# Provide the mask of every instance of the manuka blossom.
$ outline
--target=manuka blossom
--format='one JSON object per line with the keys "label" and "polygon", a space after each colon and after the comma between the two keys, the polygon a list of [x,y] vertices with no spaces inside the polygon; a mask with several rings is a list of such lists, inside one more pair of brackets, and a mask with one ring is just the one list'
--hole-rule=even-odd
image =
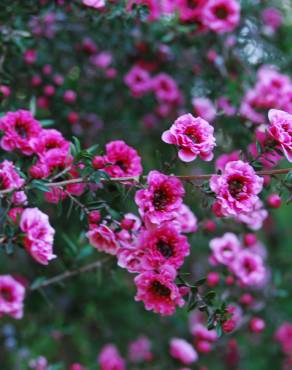
{"label": "manuka blossom", "polygon": [[146,337],[145,336],[141,336],[141,337],[134,341],[129,344],[128,352],[130,361],[134,363],[139,363],[146,361],[150,361],[153,359],[153,355],[151,351],[151,344],[150,340]]}
{"label": "manuka blossom", "polygon": [[240,151],[233,151],[235,152],[227,153],[223,154],[218,157],[215,162],[215,168],[218,172],[219,169],[221,172],[225,170],[224,169],[227,163],[232,161],[236,161],[240,159]]}
{"label": "manuka blossom", "polygon": [[246,226],[252,230],[257,230],[261,229],[265,220],[267,219],[268,215],[268,211],[263,207],[263,203],[259,198],[258,201],[255,203],[252,211],[248,213],[242,213],[236,216],[235,219],[240,222],[245,224]]}
{"label": "manuka blossom", "polygon": [[96,156],[93,160],[93,167],[97,169],[101,169],[106,172],[109,176],[114,177],[127,177],[140,176],[142,172],[141,158],[135,149],[127,145],[124,141],[120,140],[115,140],[117,141],[112,141],[106,144],[106,154],[103,156]]}
{"label": "manuka blossom", "polygon": [[0,143],[1,148],[6,151],[10,151],[19,150],[22,154],[27,155],[31,155],[35,152],[31,145],[31,140],[38,137],[42,129],[38,121],[35,120],[29,111],[20,110],[15,112],[8,112],[5,116],[0,119],[0,129],[3,133]]}
{"label": "manuka blossom", "polygon": [[23,316],[23,303],[25,296],[25,289],[23,285],[10,275],[0,275],[0,317],[5,316],[3,315],[8,315],[16,319],[21,319]]}
{"label": "manuka blossom", "polygon": [[196,351],[192,345],[185,340],[184,339],[176,338],[172,338],[170,342],[170,355],[174,358],[178,360],[185,365],[189,365],[197,361],[198,359],[198,355]]}
{"label": "manuka blossom", "polygon": [[203,7],[201,15],[202,19],[202,23],[208,28],[215,32],[219,33],[232,32],[239,23],[240,19],[240,8],[239,1],[235,0],[208,0]]}
{"label": "manuka blossom", "polygon": [[105,4],[105,0],[83,0],[83,4],[86,6],[91,7],[96,9],[100,9],[104,8]]}
{"label": "manuka blossom", "polygon": [[244,286],[261,286],[265,280],[266,276],[266,271],[263,262],[262,258],[258,255],[251,252],[247,250],[243,250],[238,254],[236,259],[232,263],[230,266],[231,269],[235,275]]}
{"label": "manuka blossom", "polygon": [[47,265],[50,260],[51,260],[57,257],[53,253],[53,245],[55,230],[51,226],[49,222],[48,216],[36,208],[27,208],[21,213],[20,224],[20,228],[24,234],[24,247],[33,258],[40,264]]}
{"label": "manuka blossom", "polygon": [[176,145],[179,150],[178,155],[181,160],[185,162],[189,162],[195,160],[199,156],[206,161],[211,161],[213,157],[213,150],[216,145],[215,139],[213,134],[215,129],[205,120],[199,117],[195,118],[190,114],[184,114],[178,118],[170,128],[170,129],[164,132],[162,136],[162,140],[167,143]]}
{"label": "manuka blossom", "polygon": [[149,92],[152,88],[152,79],[148,71],[140,66],[136,65],[136,66],[132,67],[130,71],[125,75],[124,80],[125,84],[130,88],[131,92],[134,97],[140,97]]}
{"label": "manuka blossom", "polygon": [[101,225],[97,225],[89,230],[86,235],[88,237],[90,244],[98,250],[112,255],[116,255],[119,245],[115,234],[114,231],[107,226],[103,224],[99,224]]}
{"label": "manuka blossom", "polygon": [[124,361],[115,345],[111,344],[107,344],[107,345],[103,347],[98,357],[98,361],[101,370],[126,370],[125,361]]}
{"label": "manuka blossom", "polygon": [[244,213],[248,213],[252,211],[255,205],[259,200],[258,195],[261,191],[263,186],[263,178],[257,176],[253,168],[249,164],[240,160],[238,161],[234,161],[227,163],[222,175],[213,175],[210,180],[210,184],[211,190],[216,194],[216,202],[214,203],[213,210],[218,217],[227,216],[235,216]]}
{"label": "manuka blossom", "polygon": [[208,330],[203,324],[199,323],[195,323],[193,324],[192,324],[190,329],[191,333],[194,337],[194,342],[196,350],[201,353],[208,353],[212,350],[213,344],[218,338],[216,331],[217,330],[211,329],[213,330]]}
{"label": "manuka blossom", "polygon": [[155,94],[158,100],[162,102],[173,103],[178,103],[180,99],[181,95],[178,87],[175,81],[172,77],[165,73],[160,73],[154,77],[152,81],[152,87]]}
{"label": "manuka blossom", "polygon": [[177,210],[174,215],[174,217],[171,221],[177,228],[179,232],[186,233],[192,233],[197,231],[198,227],[197,217],[195,215],[187,205],[183,204],[181,204],[181,205]]}
{"label": "manuka blossom", "polygon": [[177,7],[179,14],[181,20],[185,22],[200,22],[202,9],[205,2],[205,0],[177,0],[176,3],[177,3]]}
{"label": "manuka blossom", "polygon": [[156,228],[149,230],[142,231],[139,236],[137,242],[138,248],[144,252],[144,256],[142,258],[142,265],[145,270],[154,270],[158,269],[167,263],[177,269],[181,267],[184,261],[185,257],[189,255],[190,249],[187,239],[184,235],[180,235],[176,228],[169,221]]}
{"label": "manuka blossom", "polygon": [[184,189],[179,179],[178,179],[173,176],[168,176],[156,171],[151,171],[147,178],[148,187],[137,191],[135,197],[135,201],[139,208],[140,215],[152,224],[159,224],[164,221],[172,219],[174,217],[174,213],[178,210],[182,203],[182,199],[184,195]]}
{"label": "manuka blossom", "polygon": [[284,322],[277,330],[275,336],[275,338],[281,345],[283,353],[290,355],[292,354],[292,323],[286,322]]}
{"label": "manuka blossom", "polygon": [[175,283],[174,280],[176,276],[176,270],[172,266],[166,265],[159,272],[149,271],[140,274],[134,279],[137,289],[137,293],[135,297],[135,301],[143,301],[145,306],[146,310],[151,310],[164,316],[171,315],[175,312],[177,306],[182,307],[185,303],[182,297],[179,289]]}
{"label": "manuka blossom", "polygon": [[268,133],[282,150],[285,156],[289,162],[292,162],[292,115],[287,113],[283,111],[273,109],[269,111],[269,117],[270,125],[268,128]]}
{"label": "manuka blossom", "polygon": [[211,100],[205,97],[197,97],[192,99],[192,105],[193,107],[195,116],[198,116],[204,119],[205,121],[209,122],[213,122],[216,116],[216,110]]}
{"label": "manuka blossom", "polygon": [[226,233],[221,237],[214,238],[210,242],[210,247],[212,251],[212,256],[211,258],[213,262],[221,264],[228,265],[234,261],[241,248],[240,242],[235,234],[231,233]]}
{"label": "manuka blossom", "polygon": [[[23,178],[21,178],[12,162],[7,160],[4,160],[0,165],[0,190],[5,190],[9,189],[13,190],[21,188],[24,185],[25,181]],[[24,192],[22,191],[17,191],[19,192],[14,192],[12,196],[12,202],[16,205],[21,205],[26,203],[27,198]]]}

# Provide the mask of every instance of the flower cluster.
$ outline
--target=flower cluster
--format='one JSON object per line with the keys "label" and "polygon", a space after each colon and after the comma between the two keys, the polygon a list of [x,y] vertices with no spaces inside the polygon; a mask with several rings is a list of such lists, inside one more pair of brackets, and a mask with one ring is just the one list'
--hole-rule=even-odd
{"label": "flower cluster", "polygon": [[262,244],[256,241],[247,247],[241,242],[235,234],[231,233],[226,233],[221,237],[214,238],[210,242],[210,246],[212,253],[210,260],[211,264],[215,266],[222,265],[226,267],[229,272],[236,277],[240,285],[252,287],[261,287],[266,282],[267,276],[267,271],[264,265],[263,259],[265,255],[265,250]]}
{"label": "flower cluster", "polygon": [[0,278],[0,318],[4,315],[8,315],[16,319],[21,319],[23,315],[23,303],[25,295],[25,288],[22,282],[18,281],[20,280],[9,275],[1,275]]}

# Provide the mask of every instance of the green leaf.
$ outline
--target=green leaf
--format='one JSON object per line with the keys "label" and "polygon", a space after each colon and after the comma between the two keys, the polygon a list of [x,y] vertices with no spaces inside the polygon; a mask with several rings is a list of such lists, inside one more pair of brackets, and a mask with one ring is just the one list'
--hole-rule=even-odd
{"label": "green leaf", "polygon": [[35,289],[39,287],[37,286],[40,286],[46,279],[46,277],[42,276],[43,277],[39,277],[35,279],[32,283],[30,287],[31,289]]}
{"label": "green leaf", "polygon": [[54,120],[50,119],[44,119],[46,120],[42,120],[38,121],[40,122],[42,127],[48,127],[54,125],[55,121],[54,123]]}
{"label": "green leaf", "polygon": [[31,187],[42,191],[44,192],[48,192],[49,190],[49,188],[46,183],[40,180],[33,180],[31,183]]}

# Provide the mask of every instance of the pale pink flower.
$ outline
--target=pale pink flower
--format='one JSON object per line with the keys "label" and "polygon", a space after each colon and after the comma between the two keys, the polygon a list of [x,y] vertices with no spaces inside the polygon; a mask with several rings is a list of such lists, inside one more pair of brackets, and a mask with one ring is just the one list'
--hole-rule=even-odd
{"label": "pale pink flower", "polygon": [[[11,189],[12,190],[18,189],[25,184],[25,179],[21,178],[16,169],[12,161],[4,160],[0,165],[0,186],[1,190]],[[14,199],[15,201],[19,195],[20,198],[21,194],[20,194]],[[16,194],[15,192],[14,197]]]}
{"label": "pale pink flower", "polygon": [[216,145],[214,134],[214,128],[205,120],[199,117],[195,118],[190,114],[184,114],[178,118],[170,128],[170,129],[164,132],[162,136],[162,140],[167,143],[176,145],[179,149],[179,153],[178,154],[180,159],[185,162],[189,162],[195,160],[199,156],[206,161],[211,161],[213,158],[213,150]]}
{"label": "pale pink flower", "polygon": [[26,155],[31,155],[35,152],[31,145],[31,139],[38,137],[42,129],[38,121],[35,120],[29,111],[19,110],[15,112],[8,112],[5,116],[0,119],[0,131],[3,131],[3,136],[0,143],[2,150],[9,151],[18,150]]}
{"label": "pale pink flower", "polygon": [[48,216],[42,212],[37,208],[27,208],[21,213],[20,224],[20,229],[25,233],[24,240],[24,246],[28,252],[35,260],[41,264],[46,265],[48,264],[48,262],[57,257],[53,253],[53,244],[55,231],[50,225]]}
{"label": "pale pink flower", "polygon": [[119,266],[128,270],[128,272],[133,273],[139,273],[143,271],[144,271],[143,265],[143,261],[144,251],[139,248],[138,249],[136,245],[131,246],[129,245],[118,249],[117,253],[118,265]]}
{"label": "pale pink flower", "polygon": [[116,236],[113,230],[112,230],[107,226],[103,224],[100,224],[89,230],[86,235],[88,237],[90,244],[98,250],[112,255],[116,255],[119,247]]}
{"label": "pale pink flower", "polygon": [[210,247],[212,251],[212,260],[217,263],[227,265],[227,266],[234,261],[241,248],[240,242],[236,235],[232,233],[226,233],[221,237],[214,238],[210,242]]}
{"label": "pale pink flower", "polygon": [[261,286],[264,281],[266,277],[266,271],[263,262],[262,258],[258,255],[248,251],[249,250],[243,250],[238,254],[236,259],[229,266],[232,271],[239,280],[244,286]]}
{"label": "pale pink flower", "polygon": [[234,30],[239,23],[240,19],[240,6],[238,0],[207,0],[206,4],[203,7],[201,17],[202,15],[202,21],[205,26],[215,32],[220,33],[230,32]]}
{"label": "pale pink flower", "polygon": [[224,114],[227,116],[232,116],[236,114],[236,108],[233,106],[231,104],[228,98],[227,98],[223,96],[218,98],[217,103],[218,108],[223,110]]}
{"label": "pale pink flower", "polygon": [[100,9],[105,7],[105,0],[82,0],[84,5],[90,7],[92,7],[96,9]]}
{"label": "pale pink flower", "polygon": [[247,213],[251,212],[258,201],[258,195],[261,191],[263,186],[263,178],[257,176],[253,168],[249,164],[240,160],[236,161],[228,162],[222,174],[223,175],[213,175],[210,180],[210,185],[211,189],[216,195],[216,201],[213,208],[214,211],[218,217],[227,216],[236,216],[242,213]]}
{"label": "pale pink flower", "polygon": [[270,125],[268,128],[268,133],[275,141],[281,148],[285,156],[289,162],[292,162],[292,115],[280,110],[272,109],[269,112],[269,117]]}
{"label": "pale pink flower", "polygon": [[125,84],[129,87],[134,97],[141,97],[152,89],[152,79],[148,71],[147,71],[143,68],[137,65],[132,67],[130,71],[125,75],[124,80]]}
{"label": "pale pink flower", "polygon": [[135,297],[135,301],[143,301],[145,306],[146,310],[151,310],[164,316],[174,314],[177,306],[182,307],[185,303],[177,286],[174,281],[176,274],[176,270],[171,266],[166,265],[158,272],[151,271],[143,272],[134,279],[137,289],[137,293]]}
{"label": "pale pink flower", "polygon": [[147,361],[151,361],[153,357],[153,355],[151,351],[151,344],[150,340],[146,337],[145,336],[141,336],[136,340],[130,343],[128,348],[129,358],[131,362],[136,363]]}
{"label": "pale pink flower", "polygon": [[117,141],[112,141],[106,144],[106,153],[103,157],[101,156],[96,156],[93,160],[93,167],[97,169],[101,169],[106,172],[109,176],[114,177],[127,177],[140,176],[143,170],[141,163],[141,158],[135,149],[127,145],[124,141],[120,140],[115,140]]}
{"label": "pale pink flower", "polygon": [[101,370],[126,370],[125,363],[124,359],[121,356],[118,350],[115,345],[111,344],[107,344],[107,345],[103,347],[98,357],[98,361]]}
{"label": "pale pink flower", "polygon": [[257,230],[261,229],[265,220],[267,219],[268,215],[268,211],[263,207],[263,203],[259,198],[258,201],[255,203],[252,211],[248,213],[243,213],[236,216],[236,220],[242,223],[243,223],[252,230]]}
{"label": "pale pink flower", "polygon": [[112,52],[104,51],[91,57],[90,60],[94,66],[103,69],[109,68],[110,64],[112,63],[113,57],[111,53]]}
{"label": "pale pink flower", "polygon": [[142,259],[142,265],[145,270],[157,270],[165,264],[171,265],[176,269],[180,268],[184,261],[185,257],[189,255],[190,251],[190,247],[186,237],[178,232],[175,226],[169,222],[165,222],[157,228],[150,230],[146,230],[141,232],[138,238],[137,243],[138,248],[144,252]]}
{"label": "pale pink flower", "polygon": [[192,345],[190,343],[183,339],[177,338],[172,338],[170,342],[170,355],[174,358],[178,360],[183,364],[185,365],[189,365],[197,361],[198,359],[198,355],[196,351]]}
{"label": "pale pink flower", "polygon": [[214,105],[212,101],[209,99],[205,97],[198,97],[192,99],[192,104],[194,111],[195,116],[198,116],[202,118],[206,121],[209,122],[213,122],[216,116],[216,110]]}
{"label": "pale pink flower", "polygon": [[8,315],[16,319],[21,319],[23,316],[23,303],[25,296],[25,289],[23,285],[10,275],[0,275],[0,317],[5,316],[3,315]]}
{"label": "pale pink flower", "polygon": [[160,73],[154,77],[152,81],[152,87],[158,100],[162,102],[173,103],[177,103],[180,101],[181,97],[180,91],[175,80],[172,77],[165,73]]}
{"label": "pale pink flower", "polygon": [[152,171],[148,174],[147,181],[148,187],[137,191],[135,197],[135,201],[139,208],[139,211],[142,217],[147,219],[150,223],[159,224],[163,221],[172,219],[174,217],[174,213],[178,210],[182,203],[182,199],[184,195],[184,189],[180,180],[173,176],[168,176],[156,171]]}
{"label": "pale pink flower", "polygon": [[197,231],[198,227],[197,217],[195,215],[187,205],[183,204],[181,204],[181,205],[175,213],[172,222],[177,228],[180,232],[185,233],[192,233]]}

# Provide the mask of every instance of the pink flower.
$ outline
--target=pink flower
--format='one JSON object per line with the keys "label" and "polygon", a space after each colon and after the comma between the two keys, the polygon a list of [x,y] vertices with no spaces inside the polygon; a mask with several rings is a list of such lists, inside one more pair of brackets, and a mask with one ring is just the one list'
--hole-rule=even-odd
{"label": "pink flower", "polygon": [[280,343],[282,347],[282,351],[286,354],[291,355],[292,353],[292,323],[284,322],[278,329],[276,332],[275,337],[276,340]]}
{"label": "pink flower", "polygon": [[212,251],[212,255],[213,259],[216,263],[227,265],[227,266],[234,261],[241,248],[240,242],[236,235],[232,233],[226,233],[221,237],[215,238],[210,241],[210,247]]}
{"label": "pink flower", "polygon": [[264,330],[266,325],[265,322],[262,318],[258,317],[253,317],[250,321],[249,326],[250,330],[254,333],[260,333]]}
{"label": "pink flower", "polygon": [[43,356],[39,356],[38,358],[30,360],[29,363],[29,367],[36,370],[47,370],[49,365],[47,359]]}
{"label": "pink flower", "polygon": [[119,247],[116,237],[115,233],[107,226],[103,224],[100,224],[93,228],[88,231],[86,235],[88,237],[90,244],[98,250],[115,256]]}
{"label": "pink flower", "polygon": [[270,125],[268,129],[269,134],[281,148],[288,161],[292,163],[292,115],[280,110],[272,109],[269,112],[269,117]]}
{"label": "pink flower", "polygon": [[210,180],[210,185],[211,189],[216,195],[216,201],[213,209],[217,216],[221,217],[224,216],[235,216],[242,213],[250,213],[259,199],[257,195],[261,192],[263,185],[263,178],[257,176],[253,168],[249,164],[240,160],[238,161],[234,161],[227,163],[222,175],[213,175]]}
{"label": "pink flower", "polygon": [[140,97],[151,90],[152,88],[152,80],[150,74],[144,69],[137,65],[133,67],[132,67],[130,71],[125,75],[124,80],[125,84],[129,87],[134,97]]}
{"label": "pink flower", "polygon": [[145,305],[146,310],[151,310],[164,316],[174,314],[176,306],[182,307],[185,303],[178,288],[174,282],[176,275],[175,269],[171,266],[166,265],[158,272],[150,271],[141,273],[134,280],[137,287],[137,293],[135,297],[135,301],[143,301]]}
{"label": "pink flower", "polygon": [[[7,160],[4,160],[0,165],[0,186],[1,190],[10,189],[12,190],[17,189],[24,185],[25,181],[23,178],[21,178],[12,162]],[[14,199],[14,203],[16,203],[17,197],[21,196],[23,200],[22,194],[20,194]],[[17,193],[21,193],[19,192],[13,194],[14,197]]]}
{"label": "pink flower", "polygon": [[195,160],[197,156],[206,161],[211,161],[213,157],[212,151],[216,145],[215,139],[213,135],[214,131],[213,127],[205,120],[199,117],[195,118],[190,114],[184,114],[178,118],[170,128],[170,129],[164,132],[162,136],[162,140],[167,143],[176,145],[179,149],[179,153],[178,154],[180,159],[185,162],[189,162]]}
{"label": "pink flower", "polygon": [[107,345],[103,347],[99,355],[98,360],[99,365],[101,370],[124,370],[126,369],[124,360],[120,355],[118,349],[112,344],[107,344]]}
{"label": "pink flower", "polygon": [[170,342],[170,355],[174,358],[178,360],[185,365],[189,365],[197,361],[198,359],[198,355],[196,351],[192,345],[185,340],[184,339],[176,338],[172,338]]}
{"label": "pink flower", "polygon": [[181,204],[181,205],[175,213],[173,218],[172,221],[177,228],[179,232],[186,233],[192,233],[197,231],[198,227],[197,222],[197,218],[188,206],[184,204]]}
{"label": "pink flower", "polygon": [[216,116],[216,110],[211,100],[207,98],[203,97],[196,97],[198,98],[193,98],[192,103],[192,105],[194,109],[195,116],[198,116],[202,118],[206,121],[210,122],[214,121],[214,120]]}
{"label": "pink flower", "polygon": [[227,116],[231,116],[235,115],[236,112],[236,108],[233,106],[231,104],[228,98],[227,98],[223,96],[218,98],[217,103],[218,108],[222,109],[225,115]]}
{"label": "pink flower", "polygon": [[152,86],[158,100],[163,102],[174,103],[178,103],[180,99],[181,95],[178,87],[175,81],[172,77],[165,73],[160,73],[154,77],[152,81]]}
{"label": "pink flower", "polygon": [[202,21],[204,25],[213,31],[219,33],[232,32],[239,23],[240,19],[240,6],[238,0],[208,0],[205,6],[203,6],[202,13]]}
{"label": "pink flower", "polygon": [[267,210],[263,208],[263,204],[261,200],[259,198],[258,201],[255,203],[252,211],[248,213],[243,213],[236,216],[236,220],[240,222],[245,224],[247,226],[252,230],[257,230],[261,229],[265,220],[268,216],[268,212]]}
{"label": "pink flower", "polygon": [[133,273],[139,273],[144,271],[143,260],[144,255],[144,251],[136,246],[122,246],[124,247],[118,249],[117,254],[118,262],[118,266],[119,266],[128,270],[128,272]]}
{"label": "pink flower", "polygon": [[9,275],[0,275],[0,317],[5,316],[3,315],[8,315],[16,319],[21,319],[23,316],[23,303],[25,296],[25,289],[23,285],[16,280],[16,279]]}
{"label": "pink flower", "polygon": [[31,155],[34,151],[31,145],[31,139],[38,137],[41,131],[41,127],[38,121],[35,120],[29,111],[19,110],[15,112],[8,112],[5,116],[0,119],[0,130],[3,131],[3,136],[0,143],[2,149],[6,151],[20,150],[23,154],[27,155]]}
{"label": "pink flower", "polygon": [[117,141],[112,141],[106,144],[106,153],[104,157],[96,156],[93,160],[93,166],[106,172],[109,176],[114,177],[127,177],[140,176],[143,170],[141,163],[141,158],[135,149],[127,145],[124,141],[120,140],[115,140]]}
{"label": "pink flower", "polygon": [[28,252],[35,260],[41,264],[46,265],[48,264],[48,262],[57,257],[53,253],[53,245],[55,230],[50,226],[48,216],[36,208],[27,208],[22,212],[20,220],[20,229],[25,233],[24,240],[24,246]]}
{"label": "pink flower", "polygon": [[250,252],[246,250],[244,250],[239,253],[237,257],[230,266],[231,269],[235,275],[240,281],[244,286],[260,286],[264,282],[266,275],[266,271],[263,262],[262,258],[260,256]]}
{"label": "pink flower", "polygon": [[99,68],[104,69],[108,68],[112,62],[113,57],[111,53],[111,52],[104,51],[91,57],[90,59],[93,65]]}
{"label": "pink flower", "polygon": [[141,216],[147,219],[150,223],[159,224],[163,221],[171,219],[175,216],[174,213],[178,210],[182,203],[182,199],[184,195],[184,189],[180,181],[174,177],[165,175],[157,171],[151,171],[148,176],[147,179],[148,188],[139,190],[136,192],[135,199],[136,204],[138,205]]}
{"label": "pink flower", "polygon": [[144,252],[144,256],[142,258],[142,264],[144,269],[149,270],[157,270],[165,264],[171,265],[176,269],[180,268],[184,261],[185,257],[189,255],[190,249],[187,239],[184,235],[180,235],[176,228],[170,223],[165,223],[155,229],[142,231],[138,238],[137,242],[138,248]]}
{"label": "pink flower", "polygon": [[205,0],[176,0],[178,11],[179,11],[180,19],[185,22],[190,22],[199,21],[200,23],[202,8],[204,4]]}
{"label": "pink flower", "polygon": [[223,172],[227,163],[232,161],[236,161],[240,159],[240,152],[238,151],[233,151],[235,152],[223,154],[218,157],[215,163],[215,166],[216,170],[221,170],[219,171]]}
{"label": "pink flower", "polygon": [[83,0],[83,4],[86,6],[95,8],[96,9],[100,9],[104,7],[105,7],[105,0]]}
{"label": "pink flower", "polygon": [[151,351],[151,344],[150,340],[146,337],[145,336],[141,336],[136,340],[130,343],[129,346],[128,353],[129,351],[129,358],[131,362],[136,363],[147,361],[151,361],[153,357],[153,355]]}

